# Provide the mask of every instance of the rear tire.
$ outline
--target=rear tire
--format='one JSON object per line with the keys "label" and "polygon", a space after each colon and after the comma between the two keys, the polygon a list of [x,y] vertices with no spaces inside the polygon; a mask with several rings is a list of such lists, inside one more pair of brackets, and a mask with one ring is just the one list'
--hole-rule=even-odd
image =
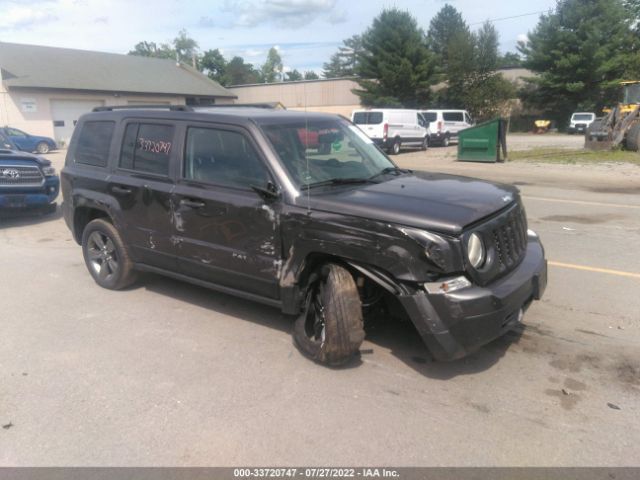
{"label": "rear tire", "polygon": [[397,155],[400,153],[401,147],[401,142],[399,138],[396,138],[394,141],[393,145],[391,146],[390,153],[393,155]]}
{"label": "rear tire", "polygon": [[444,147],[448,147],[450,144],[450,138],[448,134],[446,134],[442,140],[442,141],[441,145]]}
{"label": "rear tire", "polygon": [[424,151],[426,151],[428,148],[429,144],[428,137],[425,137],[422,142],[421,146],[421,150]]}
{"label": "rear tire", "polygon": [[331,366],[337,366],[345,364],[357,354],[365,336],[361,301],[355,281],[349,271],[337,264],[327,264],[310,284],[304,306],[304,310],[295,321],[293,334],[295,342],[301,352],[316,362]]}
{"label": "rear tire", "polygon": [[133,264],[117,229],[108,221],[101,219],[95,219],[88,223],[83,232],[82,241],[83,255],[87,268],[97,284],[104,288],[112,290],[120,290],[132,284],[136,279],[136,273],[133,268]]}
{"label": "rear tire", "polygon": [[640,123],[637,123],[630,127],[627,133],[626,140],[626,146],[628,150],[636,152],[640,151]]}
{"label": "rear tire", "polygon": [[44,154],[49,153],[50,149],[49,145],[45,142],[41,142],[37,144],[36,149],[37,153],[42,154]]}

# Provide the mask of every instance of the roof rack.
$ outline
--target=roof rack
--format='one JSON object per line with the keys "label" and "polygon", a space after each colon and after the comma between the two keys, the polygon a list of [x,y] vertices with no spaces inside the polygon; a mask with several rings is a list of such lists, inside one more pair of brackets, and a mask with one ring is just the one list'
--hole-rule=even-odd
{"label": "roof rack", "polygon": [[203,106],[200,106],[200,108],[234,108],[238,107],[243,108],[249,108],[276,109],[286,109],[278,102],[265,102],[261,103],[246,103],[224,104],[215,104]]}
{"label": "roof rack", "polygon": [[193,111],[192,107],[185,105],[165,105],[159,104],[157,105],[131,105],[109,106],[101,106],[93,108],[92,112],[99,112],[119,110],[134,109],[166,109],[172,111]]}

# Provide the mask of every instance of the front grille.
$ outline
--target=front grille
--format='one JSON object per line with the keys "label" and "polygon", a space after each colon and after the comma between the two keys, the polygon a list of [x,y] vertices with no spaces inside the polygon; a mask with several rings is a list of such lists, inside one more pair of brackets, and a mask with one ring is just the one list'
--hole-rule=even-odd
{"label": "front grille", "polygon": [[512,269],[520,263],[526,251],[528,239],[527,234],[527,223],[525,214],[523,208],[518,206],[507,213],[493,230],[492,235],[498,268],[498,273],[503,273]]}
{"label": "front grille", "polygon": [[44,179],[40,169],[36,166],[10,166],[0,165],[0,186],[18,186],[23,187],[34,186],[38,186],[42,185]]}
{"label": "front grille", "polygon": [[575,124],[575,128],[578,129],[584,129],[586,128],[586,124],[582,124],[578,123],[580,124]]}

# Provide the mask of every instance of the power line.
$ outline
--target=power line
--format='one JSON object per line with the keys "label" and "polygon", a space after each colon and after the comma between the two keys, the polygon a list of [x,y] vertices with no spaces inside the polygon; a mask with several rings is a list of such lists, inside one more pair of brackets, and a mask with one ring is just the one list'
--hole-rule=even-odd
{"label": "power line", "polygon": [[528,16],[529,16],[542,14],[548,12],[546,11],[536,11],[538,12],[534,12],[517,15],[512,16],[493,19],[489,19],[481,22],[477,22],[469,24],[471,26],[487,23],[486,22],[494,23],[493,22],[501,21]]}

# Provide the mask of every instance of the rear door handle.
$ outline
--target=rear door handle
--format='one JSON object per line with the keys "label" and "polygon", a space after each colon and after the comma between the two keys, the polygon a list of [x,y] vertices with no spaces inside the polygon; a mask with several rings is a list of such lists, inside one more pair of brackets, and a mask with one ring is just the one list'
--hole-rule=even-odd
{"label": "rear door handle", "polygon": [[205,202],[186,198],[182,198],[179,202],[181,206],[184,206],[196,209],[202,208],[206,206]]}
{"label": "rear door handle", "polygon": [[114,186],[111,188],[112,192],[119,194],[128,194],[132,193],[132,190],[130,188],[126,187],[116,186]]}

